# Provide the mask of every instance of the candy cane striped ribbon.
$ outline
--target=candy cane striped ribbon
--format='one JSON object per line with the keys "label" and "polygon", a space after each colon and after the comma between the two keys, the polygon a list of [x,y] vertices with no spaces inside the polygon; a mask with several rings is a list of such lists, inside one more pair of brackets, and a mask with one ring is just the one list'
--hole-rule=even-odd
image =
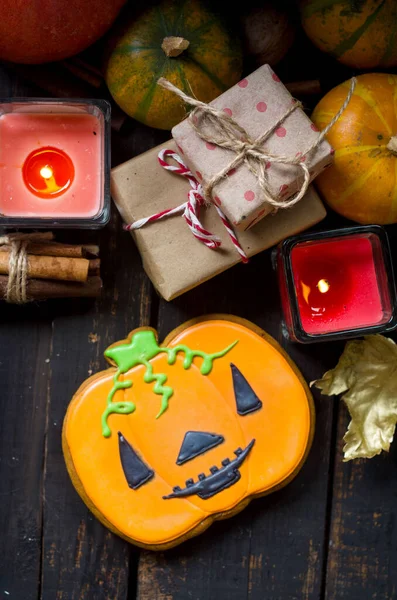
{"label": "candy cane striped ribbon", "polygon": [[[158,158],[160,165],[165,169],[187,178],[192,188],[188,193],[188,201],[174,208],[165,210],[146,218],[140,219],[131,224],[125,225],[124,229],[128,231],[139,229],[151,222],[157,221],[166,217],[182,213],[193,235],[201,242],[211,249],[215,249],[221,247],[221,242],[219,238],[204,228],[200,221],[200,210],[205,204],[205,200],[203,194],[203,188],[178,154],[171,150],[165,149],[159,152]],[[238,240],[236,235],[228,220],[221,209],[214,204],[214,206],[236,249],[244,263],[249,261]],[[168,163],[167,158],[172,158],[178,165],[172,165]]]}

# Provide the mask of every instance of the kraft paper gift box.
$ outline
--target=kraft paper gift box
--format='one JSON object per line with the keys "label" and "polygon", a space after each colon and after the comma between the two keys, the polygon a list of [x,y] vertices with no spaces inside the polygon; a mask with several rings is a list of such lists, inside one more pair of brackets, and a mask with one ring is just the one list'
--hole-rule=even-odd
{"label": "kraft paper gift box", "polygon": [[[136,231],[131,232],[140,252],[145,270],[159,294],[166,300],[171,300],[240,262],[240,258],[227,233],[214,207],[210,206],[201,210],[200,218],[204,227],[221,238],[222,246],[217,250],[212,250],[194,238],[183,217],[179,215],[153,222]],[[160,150],[167,148],[177,152],[175,142],[171,140],[113,169],[111,176],[111,189],[113,198],[123,219],[127,224],[167,209],[175,207],[186,201],[190,186],[186,179],[170,172],[161,167],[157,158]],[[314,188],[311,186],[301,202],[291,209],[281,210],[274,216],[269,216],[248,231],[238,234],[239,241],[249,257],[276,244],[283,239],[306,229],[322,220],[327,214]]]}
{"label": "kraft paper gift box", "polygon": [[[244,129],[252,140],[257,139],[274,125],[290,108],[295,101],[289,92],[268,65],[264,65],[209,104],[226,112]],[[223,211],[237,230],[245,230],[272,211],[270,204],[265,202],[263,193],[255,176],[246,165],[242,164],[217,184],[212,195],[215,202],[220,202]],[[210,179],[228,165],[236,156],[235,152],[206,142],[199,137],[188,118],[173,128],[172,135],[188,166],[205,187]],[[296,109],[281,122],[263,145],[264,150],[278,156],[282,155],[293,158],[302,154],[317,140],[319,134],[317,129],[300,107]],[[299,166],[273,163],[267,163],[268,188],[272,197],[278,200],[286,200],[300,190],[303,180],[303,173]],[[332,162],[332,149],[328,142],[324,141],[305,158],[312,180]],[[202,127],[199,115],[195,121],[198,127]],[[211,131],[206,125],[205,131]]]}

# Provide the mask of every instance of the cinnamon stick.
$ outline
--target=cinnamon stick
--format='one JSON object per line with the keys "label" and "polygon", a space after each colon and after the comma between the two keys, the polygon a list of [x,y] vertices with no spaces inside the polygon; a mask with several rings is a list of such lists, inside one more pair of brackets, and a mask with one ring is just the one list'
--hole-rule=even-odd
{"label": "cinnamon stick", "polygon": [[[97,96],[98,90],[88,83],[74,75],[63,65],[59,63],[60,62],[41,65],[25,65],[14,63],[8,63],[8,66],[23,78],[48,92],[54,97],[65,98],[91,98]],[[113,130],[119,131],[127,119],[127,115],[113,102],[109,94],[103,89],[101,96],[111,101],[112,107],[111,126]]]}
{"label": "cinnamon stick", "polygon": [[[28,254],[51,256],[55,256],[77,258],[84,258],[90,256],[98,257],[99,253],[99,246],[95,245],[74,245],[58,243],[59,242],[47,243],[34,242],[29,244],[28,249]],[[0,245],[0,252],[10,252],[10,245]]]}
{"label": "cinnamon stick", "polygon": [[103,76],[95,70],[89,65],[80,60],[76,58],[73,58],[68,60],[63,61],[62,64],[65,68],[78,78],[83,80],[93,87],[99,89],[104,82]]}
{"label": "cinnamon stick", "polygon": [[52,241],[54,238],[54,233],[49,231],[45,232],[37,233],[39,232],[31,233],[17,233],[3,234],[11,239],[17,239],[22,237],[24,240],[28,240],[33,239],[34,241],[39,243],[46,242],[46,243]]}
{"label": "cinnamon stick", "polygon": [[[53,281],[34,279],[28,280],[27,287],[27,295],[30,300],[42,300],[56,298],[67,298],[88,297],[92,298],[99,297],[102,289],[102,281],[100,277],[89,277],[85,283],[57,281]],[[8,282],[8,277],[4,275],[0,275],[0,299],[5,299]]]}
{"label": "cinnamon stick", "polygon": [[[51,279],[67,281],[76,281],[83,282],[87,280],[88,275],[89,261],[83,258],[69,258],[49,256],[36,256],[28,253],[28,269],[27,273],[28,277],[40,279]],[[9,274],[9,262],[10,252],[0,252],[0,274]]]}
{"label": "cinnamon stick", "polygon": [[298,96],[315,95],[319,95],[322,93],[321,84],[319,80],[309,80],[305,81],[301,81],[291,82],[284,85],[288,89],[292,96]]}
{"label": "cinnamon stick", "polygon": [[41,65],[25,65],[14,63],[9,65],[17,74],[47,91],[54,96],[66,98],[73,97],[87,98],[93,96],[93,88],[86,82],[81,80],[74,76],[64,67],[60,63],[56,63]]}
{"label": "cinnamon stick", "polygon": [[83,245],[83,250],[84,256],[92,256],[97,257],[99,256],[99,252],[100,250],[98,245],[95,245],[91,244],[89,245]]}
{"label": "cinnamon stick", "polygon": [[[81,258],[85,256],[83,250],[83,246],[76,246],[57,243],[30,243],[28,247],[28,253],[35,255],[58,256],[64,257]],[[0,248],[0,252],[10,252],[10,245],[2,245]]]}
{"label": "cinnamon stick", "polygon": [[89,261],[89,275],[99,275],[100,273],[100,259],[93,259]]}

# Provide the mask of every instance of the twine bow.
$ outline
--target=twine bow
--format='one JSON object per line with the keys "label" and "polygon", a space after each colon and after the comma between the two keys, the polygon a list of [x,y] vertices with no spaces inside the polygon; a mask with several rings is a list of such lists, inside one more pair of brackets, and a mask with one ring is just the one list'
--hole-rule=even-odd
{"label": "twine bow", "polygon": [[[301,200],[307,190],[310,183],[310,173],[304,159],[321,144],[331,128],[339,118],[346,108],[353,94],[356,84],[356,78],[352,77],[349,91],[343,104],[330,122],[313,143],[303,152],[297,156],[277,155],[269,152],[262,146],[291,113],[302,106],[300,102],[295,101],[276,122],[256,139],[252,139],[241,125],[240,125],[227,113],[186,94],[166,79],[161,77],[157,83],[162,87],[174,93],[186,103],[195,108],[188,117],[193,128],[199,137],[206,142],[234,152],[235,156],[229,164],[211,178],[203,187],[205,198],[213,202],[213,192],[215,187],[232,169],[236,169],[244,163],[257,179],[265,200],[275,209],[291,207]],[[298,192],[292,197],[284,202],[273,197],[269,189],[267,167],[273,163],[288,165],[295,165],[301,169],[303,176],[303,182]]]}
{"label": "twine bow", "polygon": [[17,233],[0,236],[0,245],[10,245],[9,264],[9,273],[5,299],[7,303],[22,304],[29,302],[27,294],[28,268],[28,257],[27,248],[30,242],[43,241],[48,241],[48,234],[44,233]]}

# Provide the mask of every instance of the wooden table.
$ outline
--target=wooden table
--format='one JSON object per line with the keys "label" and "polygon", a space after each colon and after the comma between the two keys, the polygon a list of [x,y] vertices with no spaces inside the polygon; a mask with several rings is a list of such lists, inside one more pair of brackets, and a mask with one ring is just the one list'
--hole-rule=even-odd
{"label": "wooden table", "polygon": [[[348,421],[345,407],[335,399],[323,398],[315,391],[317,426],[313,447],[303,470],[287,488],[254,502],[239,516],[216,524],[199,537],[165,553],[142,552],[111,534],[94,518],[77,495],[66,472],[61,449],[61,427],[66,408],[76,388],[92,373],[105,367],[103,352],[110,343],[123,338],[135,327],[149,324],[157,328],[161,338],[184,320],[210,312],[232,313],[252,320],[281,342],[310,382],[335,365],[344,345],[340,344],[305,346],[288,343],[282,338],[280,307],[275,277],[271,268],[269,252],[262,253],[245,266],[238,266],[169,304],[157,297],[141,267],[140,257],[129,235],[122,232],[120,219],[114,210],[111,225],[98,234],[66,234],[65,240],[99,239],[102,252],[104,291],[99,301],[56,301],[19,307],[2,304],[0,316],[0,449],[0,598],[15,600],[136,599],[143,600],[356,600],[397,598],[397,442],[389,453],[368,461],[342,462],[342,437]],[[130,120],[113,140],[113,165],[119,163],[167,139],[168,133],[151,130]],[[23,85],[5,69],[0,70],[0,96],[42,95],[42,91]],[[331,216],[322,226],[343,222]]]}

